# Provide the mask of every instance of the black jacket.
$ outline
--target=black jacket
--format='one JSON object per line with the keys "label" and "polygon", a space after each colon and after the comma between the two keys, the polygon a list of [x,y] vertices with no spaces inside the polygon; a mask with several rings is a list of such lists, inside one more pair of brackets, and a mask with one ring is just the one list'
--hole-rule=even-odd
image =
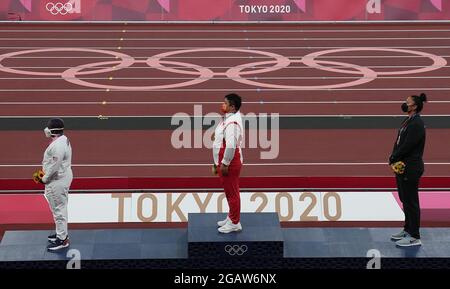
{"label": "black jacket", "polygon": [[394,146],[392,153],[389,159],[390,164],[394,163],[398,161],[402,161],[415,167],[423,170],[423,155],[426,137],[425,126],[420,114],[415,114],[410,118],[408,117],[402,124],[402,126],[399,130]]}

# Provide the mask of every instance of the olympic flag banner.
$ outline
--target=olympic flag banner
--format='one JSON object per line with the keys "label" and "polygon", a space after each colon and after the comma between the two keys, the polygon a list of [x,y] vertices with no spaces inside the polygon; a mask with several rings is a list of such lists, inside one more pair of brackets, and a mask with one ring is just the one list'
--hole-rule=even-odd
{"label": "olympic flag banner", "polygon": [[285,0],[146,0],[1,0],[0,5],[0,20],[57,21],[361,21],[384,20],[450,20],[450,0],[444,0]]}

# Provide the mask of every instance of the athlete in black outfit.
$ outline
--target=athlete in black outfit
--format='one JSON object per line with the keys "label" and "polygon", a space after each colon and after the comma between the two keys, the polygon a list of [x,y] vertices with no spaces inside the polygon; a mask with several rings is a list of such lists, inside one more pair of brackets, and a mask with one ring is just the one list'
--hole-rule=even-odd
{"label": "athlete in black outfit", "polygon": [[[418,191],[420,178],[424,172],[424,168],[423,155],[426,137],[425,126],[420,114],[427,99],[426,95],[423,92],[420,96],[414,95],[407,98],[406,102],[401,105],[402,111],[408,114],[408,118],[404,120],[399,130],[395,144],[391,155],[388,162],[396,173],[396,179],[399,196],[403,206],[405,218],[404,230],[397,234],[391,236],[392,240],[397,240],[396,245],[401,246],[417,246],[421,245],[419,228],[420,228],[420,208]],[[404,167],[404,172],[395,169],[399,164]]]}

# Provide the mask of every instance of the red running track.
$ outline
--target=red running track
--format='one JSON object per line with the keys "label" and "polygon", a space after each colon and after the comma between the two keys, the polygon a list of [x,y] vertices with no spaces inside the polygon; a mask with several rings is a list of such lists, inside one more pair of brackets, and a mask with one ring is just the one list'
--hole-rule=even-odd
{"label": "red running track", "polygon": [[[275,160],[260,160],[262,149],[244,149],[245,165],[242,172],[242,176],[333,176],[338,177],[361,176],[391,176],[386,161],[392,147],[391,139],[395,138],[395,131],[382,129],[376,130],[280,130],[279,157]],[[163,130],[149,131],[71,131],[70,136],[74,152],[73,160],[75,177],[119,177],[123,176],[142,177],[167,177],[204,176],[209,174],[212,155],[209,149],[174,149],[171,144],[171,131]],[[40,165],[41,155],[47,144],[45,139],[40,131],[27,132],[27,138],[34,140],[32,145],[23,141],[25,132],[3,132],[2,151],[6,153],[2,157],[2,162],[16,165],[0,167],[1,176],[11,178],[20,177],[25,178]],[[427,163],[435,163],[427,166],[426,176],[448,176],[448,166],[441,164],[442,160],[450,160],[447,145],[450,141],[448,131],[439,129],[429,129],[427,149],[425,153]]]}
{"label": "red running track", "polygon": [[[200,25],[72,25],[4,25],[0,28],[0,54],[33,49],[70,48],[85,49],[99,49],[127,54],[141,61],[160,53],[182,49],[227,48],[222,51],[207,51],[178,54],[165,58],[165,65],[183,70],[186,74],[163,71],[138,63],[127,68],[101,73],[81,75],[80,79],[103,85],[128,86],[151,86],[170,85],[195,79],[193,66],[207,67],[215,73],[214,77],[201,83],[177,88],[137,90],[133,88],[117,90],[88,87],[66,81],[58,74],[72,67],[96,62],[117,61],[114,56],[99,53],[76,51],[35,52],[5,59],[0,62],[5,67],[56,75],[26,75],[0,71],[0,116],[4,118],[30,116],[115,116],[172,115],[178,112],[193,114],[193,104],[203,104],[203,113],[215,112],[224,94],[230,91],[238,91],[244,98],[243,112],[278,113],[282,115],[400,115],[399,105],[407,95],[426,91],[431,99],[423,113],[427,115],[446,115],[450,109],[450,67],[446,64],[418,74],[394,73],[400,70],[424,69],[433,65],[433,60],[413,53],[396,52],[391,49],[402,49],[431,54],[445,62],[450,60],[450,26],[442,24],[398,25]],[[243,176],[391,176],[386,163],[396,132],[388,129],[352,130],[341,129],[327,130],[283,130],[280,134],[280,152],[277,160],[260,160],[261,149],[244,149],[245,165]],[[74,148],[74,170],[77,177],[136,177],[205,176],[209,171],[211,152],[207,148],[175,150],[170,143],[170,131],[68,131]],[[358,80],[362,76],[355,71],[365,67],[378,72],[377,76],[364,84],[334,89],[278,89],[244,84],[227,78],[224,74],[228,69],[243,64],[273,59],[249,51],[259,51],[275,53],[296,61],[308,54],[330,49],[362,48],[372,47],[369,51],[362,50],[335,52],[319,57],[320,61],[334,61],[342,64],[321,63],[348,72],[340,73],[312,68],[296,62],[285,68],[264,73],[244,75],[249,79],[273,85],[311,86],[330,85]],[[39,164],[46,144],[41,132],[2,132],[0,175],[4,178],[27,178]],[[450,153],[446,147],[450,140],[448,129],[429,129],[426,154],[427,176],[448,176],[450,171]],[[111,70],[111,63],[97,66]],[[172,62],[189,63],[190,69],[178,64]],[[227,51],[230,49],[245,49],[249,52]],[[258,65],[256,69],[273,65]]]}

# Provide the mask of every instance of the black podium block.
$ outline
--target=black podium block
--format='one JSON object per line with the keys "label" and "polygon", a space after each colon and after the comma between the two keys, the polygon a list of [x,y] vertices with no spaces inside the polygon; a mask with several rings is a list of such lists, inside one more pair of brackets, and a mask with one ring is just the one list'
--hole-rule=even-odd
{"label": "black podium block", "polygon": [[243,227],[242,231],[225,234],[218,232],[217,221],[222,220],[226,217],[226,214],[216,213],[190,213],[188,216],[188,258],[239,258],[283,258],[283,236],[277,213],[242,213],[240,222]]}

